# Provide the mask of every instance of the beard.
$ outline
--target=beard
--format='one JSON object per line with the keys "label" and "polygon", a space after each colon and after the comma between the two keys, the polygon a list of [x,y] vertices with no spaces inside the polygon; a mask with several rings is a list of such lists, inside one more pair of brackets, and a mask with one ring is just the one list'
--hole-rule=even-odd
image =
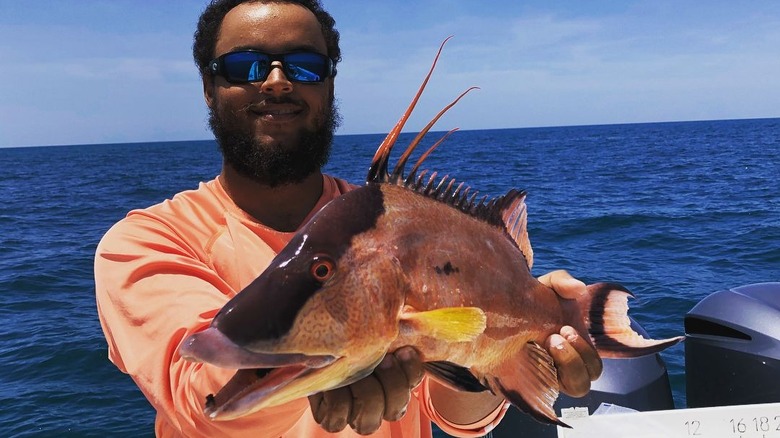
{"label": "beard", "polygon": [[315,129],[300,129],[297,144],[284,144],[273,141],[265,141],[257,139],[248,125],[240,123],[229,110],[209,109],[209,124],[222,153],[224,160],[239,174],[263,185],[274,187],[298,183],[322,168],[328,160],[335,131],[341,120],[335,100],[331,98],[330,102],[314,120]]}

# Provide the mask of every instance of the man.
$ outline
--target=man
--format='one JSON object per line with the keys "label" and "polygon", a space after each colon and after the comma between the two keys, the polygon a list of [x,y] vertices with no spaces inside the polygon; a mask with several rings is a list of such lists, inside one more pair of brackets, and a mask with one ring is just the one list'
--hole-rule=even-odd
{"label": "man", "polygon": [[[101,323],[109,345],[109,358],[123,371],[130,374],[157,411],[155,430],[158,436],[270,436],[303,437],[375,433],[379,436],[431,436],[430,417],[449,434],[479,437],[501,420],[507,404],[488,392],[474,393],[457,392],[424,377],[417,352],[409,346],[387,355],[372,375],[351,385],[229,421],[211,421],[201,412],[207,395],[219,390],[235,372],[183,360],[177,352],[182,340],[208,326],[217,311],[233,296],[257,277],[302,224],[327,202],[352,188],[346,182],[321,174],[339,118],[334,103],[335,64],[341,58],[333,19],[314,1],[263,1],[215,0],[202,14],[195,36],[194,55],[202,77],[211,126],[224,157],[219,177],[147,209],[133,211],[108,231],[98,247],[95,262],[96,294]],[[602,370],[595,351],[569,327],[550,337],[545,346],[554,357],[564,392],[581,396]],[[582,284],[559,270],[541,279],[565,297],[585,292]]]}

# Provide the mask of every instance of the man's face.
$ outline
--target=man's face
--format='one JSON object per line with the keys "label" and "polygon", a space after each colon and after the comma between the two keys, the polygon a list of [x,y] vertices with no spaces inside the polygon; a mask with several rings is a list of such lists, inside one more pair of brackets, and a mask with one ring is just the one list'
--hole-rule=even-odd
{"label": "man's face", "polygon": [[[324,82],[308,84],[290,82],[280,68],[272,68],[266,81],[243,84],[230,84],[222,76],[204,77],[204,91],[210,111],[209,123],[220,146],[226,163],[240,174],[271,187],[298,182],[321,168],[327,160],[333,135],[339,119],[333,96],[333,78],[329,77]],[[280,54],[303,50],[327,54],[326,44],[316,17],[302,6],[278,3],[244,3],[231,10],[224,18],[215,49],[215,57],[235,50],[253,49],[272,54]]]}

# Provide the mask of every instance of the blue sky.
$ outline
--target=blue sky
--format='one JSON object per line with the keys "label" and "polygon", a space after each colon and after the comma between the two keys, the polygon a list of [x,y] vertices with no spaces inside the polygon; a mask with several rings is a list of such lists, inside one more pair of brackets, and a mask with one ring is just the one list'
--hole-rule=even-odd
{"label": "blue sky", "polygon": [[[344,120],[339,134],[382,133],[391,128],[419,85],[442,39],[454,34],[408,130],[417,129],[464,88],[480,86],[436,125],[438,130],[502,128],[741,118],[780,117],[780,2],[774,0],[726,1],[655,0],[651,1],[523,0],[484,1],[322,0],[335,19],[342,36],[343,59],[336,82],[337,96]],[[0,146],[134,142],[209,139],[201,83],[191,59],[191,37],[205,0],[146,1],[134,0],[27,1],[0,0]]]}

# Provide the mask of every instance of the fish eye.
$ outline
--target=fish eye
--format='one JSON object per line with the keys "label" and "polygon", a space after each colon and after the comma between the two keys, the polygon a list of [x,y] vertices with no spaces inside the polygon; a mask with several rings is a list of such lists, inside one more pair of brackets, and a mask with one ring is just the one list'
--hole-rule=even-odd
{"label": "fish eye", "polygon": [[315,256],[312,261],[310,268],[310,273],[316,280],[320,282],[324,282],[330,279],[335,273],[335,265],[333,261],[329,258],[325,256]]}

